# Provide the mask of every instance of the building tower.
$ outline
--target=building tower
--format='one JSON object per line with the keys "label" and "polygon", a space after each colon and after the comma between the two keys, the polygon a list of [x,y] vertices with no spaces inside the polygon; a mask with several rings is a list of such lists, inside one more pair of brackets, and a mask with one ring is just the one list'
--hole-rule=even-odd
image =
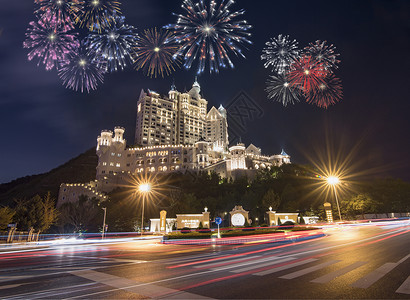
{"label": "building tower", "polygon": [[175,144],[176,140],[177,100],[178,93],[171,88],[170,95],[170,99],[166,99],[165,97],[161,97],[158,93],[148,90],[147,94],[144,90],[141,90],[140,96],[137,105],[137,112],[135,138],[135,144],[143,146],[166,145]]}
{"label": "building tower", "polygon": [[207,101],[200,96],[200,86],[196,78],[191,90],[187,93],[182,93],[178,95],[177,131],[176,136],[176,144],[193,145],[201,138],[206,127],[206,123]]}
{"label": "building tower", "polygon": [[228,144],[228,135],[227,126],[228,128],[227,119],[227,114],[225,110],[222,105],[217,109],[213,106],[208,113],[206,119],[206,136],[208,141],[212,143],[212,150],[220,152],[226,151]]}

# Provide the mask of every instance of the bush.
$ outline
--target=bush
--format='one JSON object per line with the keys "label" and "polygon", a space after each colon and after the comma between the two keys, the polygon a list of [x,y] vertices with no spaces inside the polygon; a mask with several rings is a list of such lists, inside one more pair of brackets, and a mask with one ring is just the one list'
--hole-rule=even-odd
{"label": "bush", "polygon": [[187,227],[183,227],[185,228],[182,228],[180,232],[184,234],[192,232],[191,231],[191,229]]}

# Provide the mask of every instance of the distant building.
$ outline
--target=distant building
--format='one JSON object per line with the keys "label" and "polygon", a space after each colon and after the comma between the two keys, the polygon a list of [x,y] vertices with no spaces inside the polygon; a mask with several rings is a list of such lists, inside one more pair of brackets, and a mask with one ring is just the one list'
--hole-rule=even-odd
{"label": "distant building", "polygon": [[[178,92],[173,84],[167,96],[161,96],[155,92],[142,90],[137,103],[137,112],[135,136],[135,147],[127,147],[124,137],[125,128],[115,126],[114,131],[108,130],[103,130],[97,140],[96,150],[98,158],[96,180],[88,184],[76,185],[76,191],[72,192],[73,185],[62,184],[60,189],[59,202],[73,201],[73,197],[79,194],[83,188],[84,192],[104,196],[116,187],[124,184],[129,174],[138,174],[155,173],[213,171],[219,174],[223,178],[237,178],[241,176],[253,177],[257,170],[290,163],[290,156],[282,150],[281,154],[273,155],[263,155],[261,149],[252,144],[246,147],[242,142],[229,147],[227,113],[221,105],[217,110],[214,106],[207,112],[207,101],[201,97],[199,83],[195,80],[191,90],[186,93]],[[92,185],[92,191],[88,188]]]}

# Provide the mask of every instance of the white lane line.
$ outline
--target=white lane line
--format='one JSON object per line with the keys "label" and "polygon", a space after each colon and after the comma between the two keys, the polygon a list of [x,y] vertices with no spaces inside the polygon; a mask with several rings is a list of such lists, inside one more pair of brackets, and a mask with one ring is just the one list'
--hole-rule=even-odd
{"label": "white lane line", "polygon": [[398,293],[409,294],[410,296],[410,275],[396,291],[396,293]]}
{"label": "white lane line", "polygon": [[[269,262],[264,262],[266,263],[253,265],[252,266],[239,269],[233,270],[230,272],[237,273],[245,272],[247,271],[256,269],[267,266],[272,265],[281,264],[279,263],[286,262],[291,260],[295,260],[295,258],[291,257],[287,257],[289,258],[284,258],[282,259]],[[278,259],[280,258],[279,256]]]}
{"label": "white lane line", "polygon": [[336,263],[341,261],[339,260],[331,260],[317,265],[298,271],[279,277],[279,278],[286,279],[292,279],[308,274],[326,267]]}
{"label": "white lane line", "polygon": [[284,270],[292,268],[298,266],[306,264],[312,262],[317,261],[317,259],[313,258],[309,259],[293,263],[283,266],[274,268],[256,273],[252,274],[253,275],[262,276],[270,274]]}
{"label": "white lane line", "polygon": [[358,261],[338,270],[336,270],[323,276],[322,276],[310,281],[310,282],[319,283],[326,283],[353,270],[367,263],[367,262]]}
{"label": "white lane line", "polygon": [[[255,265],[261,263],[265,264],[268,262],[275,260],[281,259],[284,257],[274,256],[273,257],[265,258],[258,259],[242,263],[236,264],[229,266],[225,266],[217,268],[213,268],[212,270],[214,271],[218,271],[223,270],[235,268],[250,265]],[[286,259],[290,260],[295,259],[294,257],[290,256],[284,259]]]}
{"label": "white lane line", "polygon": [[367,288],[383,277],[397,266],[397,263],[385,263],[385,264],[381,266],[375,270],[364,277],[363,277],[350,285],[353,287],[360,288]]}
{"label": "white lane line", "polygon": [[[124,290],[141,295],[153,298],[159,298],[163,297],[169,299],[175,297],[179,299],[210,299],[210,298],[199,295],[165,287],[157,285],[149,284],[145,284],[133,280],[112,275],[100,272],[93,271],[89,270],[90,271],[81,271],[69,272],[76,276],[80,277],[112,287],[120,290]],[[90,294],[86,295],[77,296],[82,298],[85,296],[89,296]]]}
{"label": "white lane line", "polygon": [[370,273],[353,283],[352,284],[351,286],[359,288],[367,288],[373,284],[384,276],[400,264],[407,260],[410,256],[410,254],[408,254],[397,262],[398,263],[386,263]]}
{"label": "white lane line", "polygon": [[5,289],[10,289],[18,287],[24,284],[12,284],[14,285],[10,285],[0,286],[0,290]]}
{"label": "white lane line", "polygon": [[194,268],[209,268],[220,265],[225,263],[227,264],[234,263],[238,262],[255,258],[261,257],[261,255],[257,255],[259,256],[245,257],[235,259],[227,260],[221,260],[213,263],[205,264],[194,266]]}
{"label": "white lane line", "polygon": [[[86,289],[77,289],[92,286],[98,285],[98,283],[94,282],[90,283],[77,285],[66,286],[57,288],[24,293],[12,295],[7,298],[10,299],[33,299],[49,297],[53,299],[53,298],[57,298],[56,295],[60,295],[69,293],[73,293],[81,291],[83,291]],[[65,291],[62,293],[55,293],[59,291]]]}

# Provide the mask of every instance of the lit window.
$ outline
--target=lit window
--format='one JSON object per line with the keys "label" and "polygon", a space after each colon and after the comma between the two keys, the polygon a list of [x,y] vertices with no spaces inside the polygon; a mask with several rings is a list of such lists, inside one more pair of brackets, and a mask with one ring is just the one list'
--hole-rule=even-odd
{"label": "lit window", "polygon": [[118,163],[117,162],[116,167],[120,167],[120,163]]}

